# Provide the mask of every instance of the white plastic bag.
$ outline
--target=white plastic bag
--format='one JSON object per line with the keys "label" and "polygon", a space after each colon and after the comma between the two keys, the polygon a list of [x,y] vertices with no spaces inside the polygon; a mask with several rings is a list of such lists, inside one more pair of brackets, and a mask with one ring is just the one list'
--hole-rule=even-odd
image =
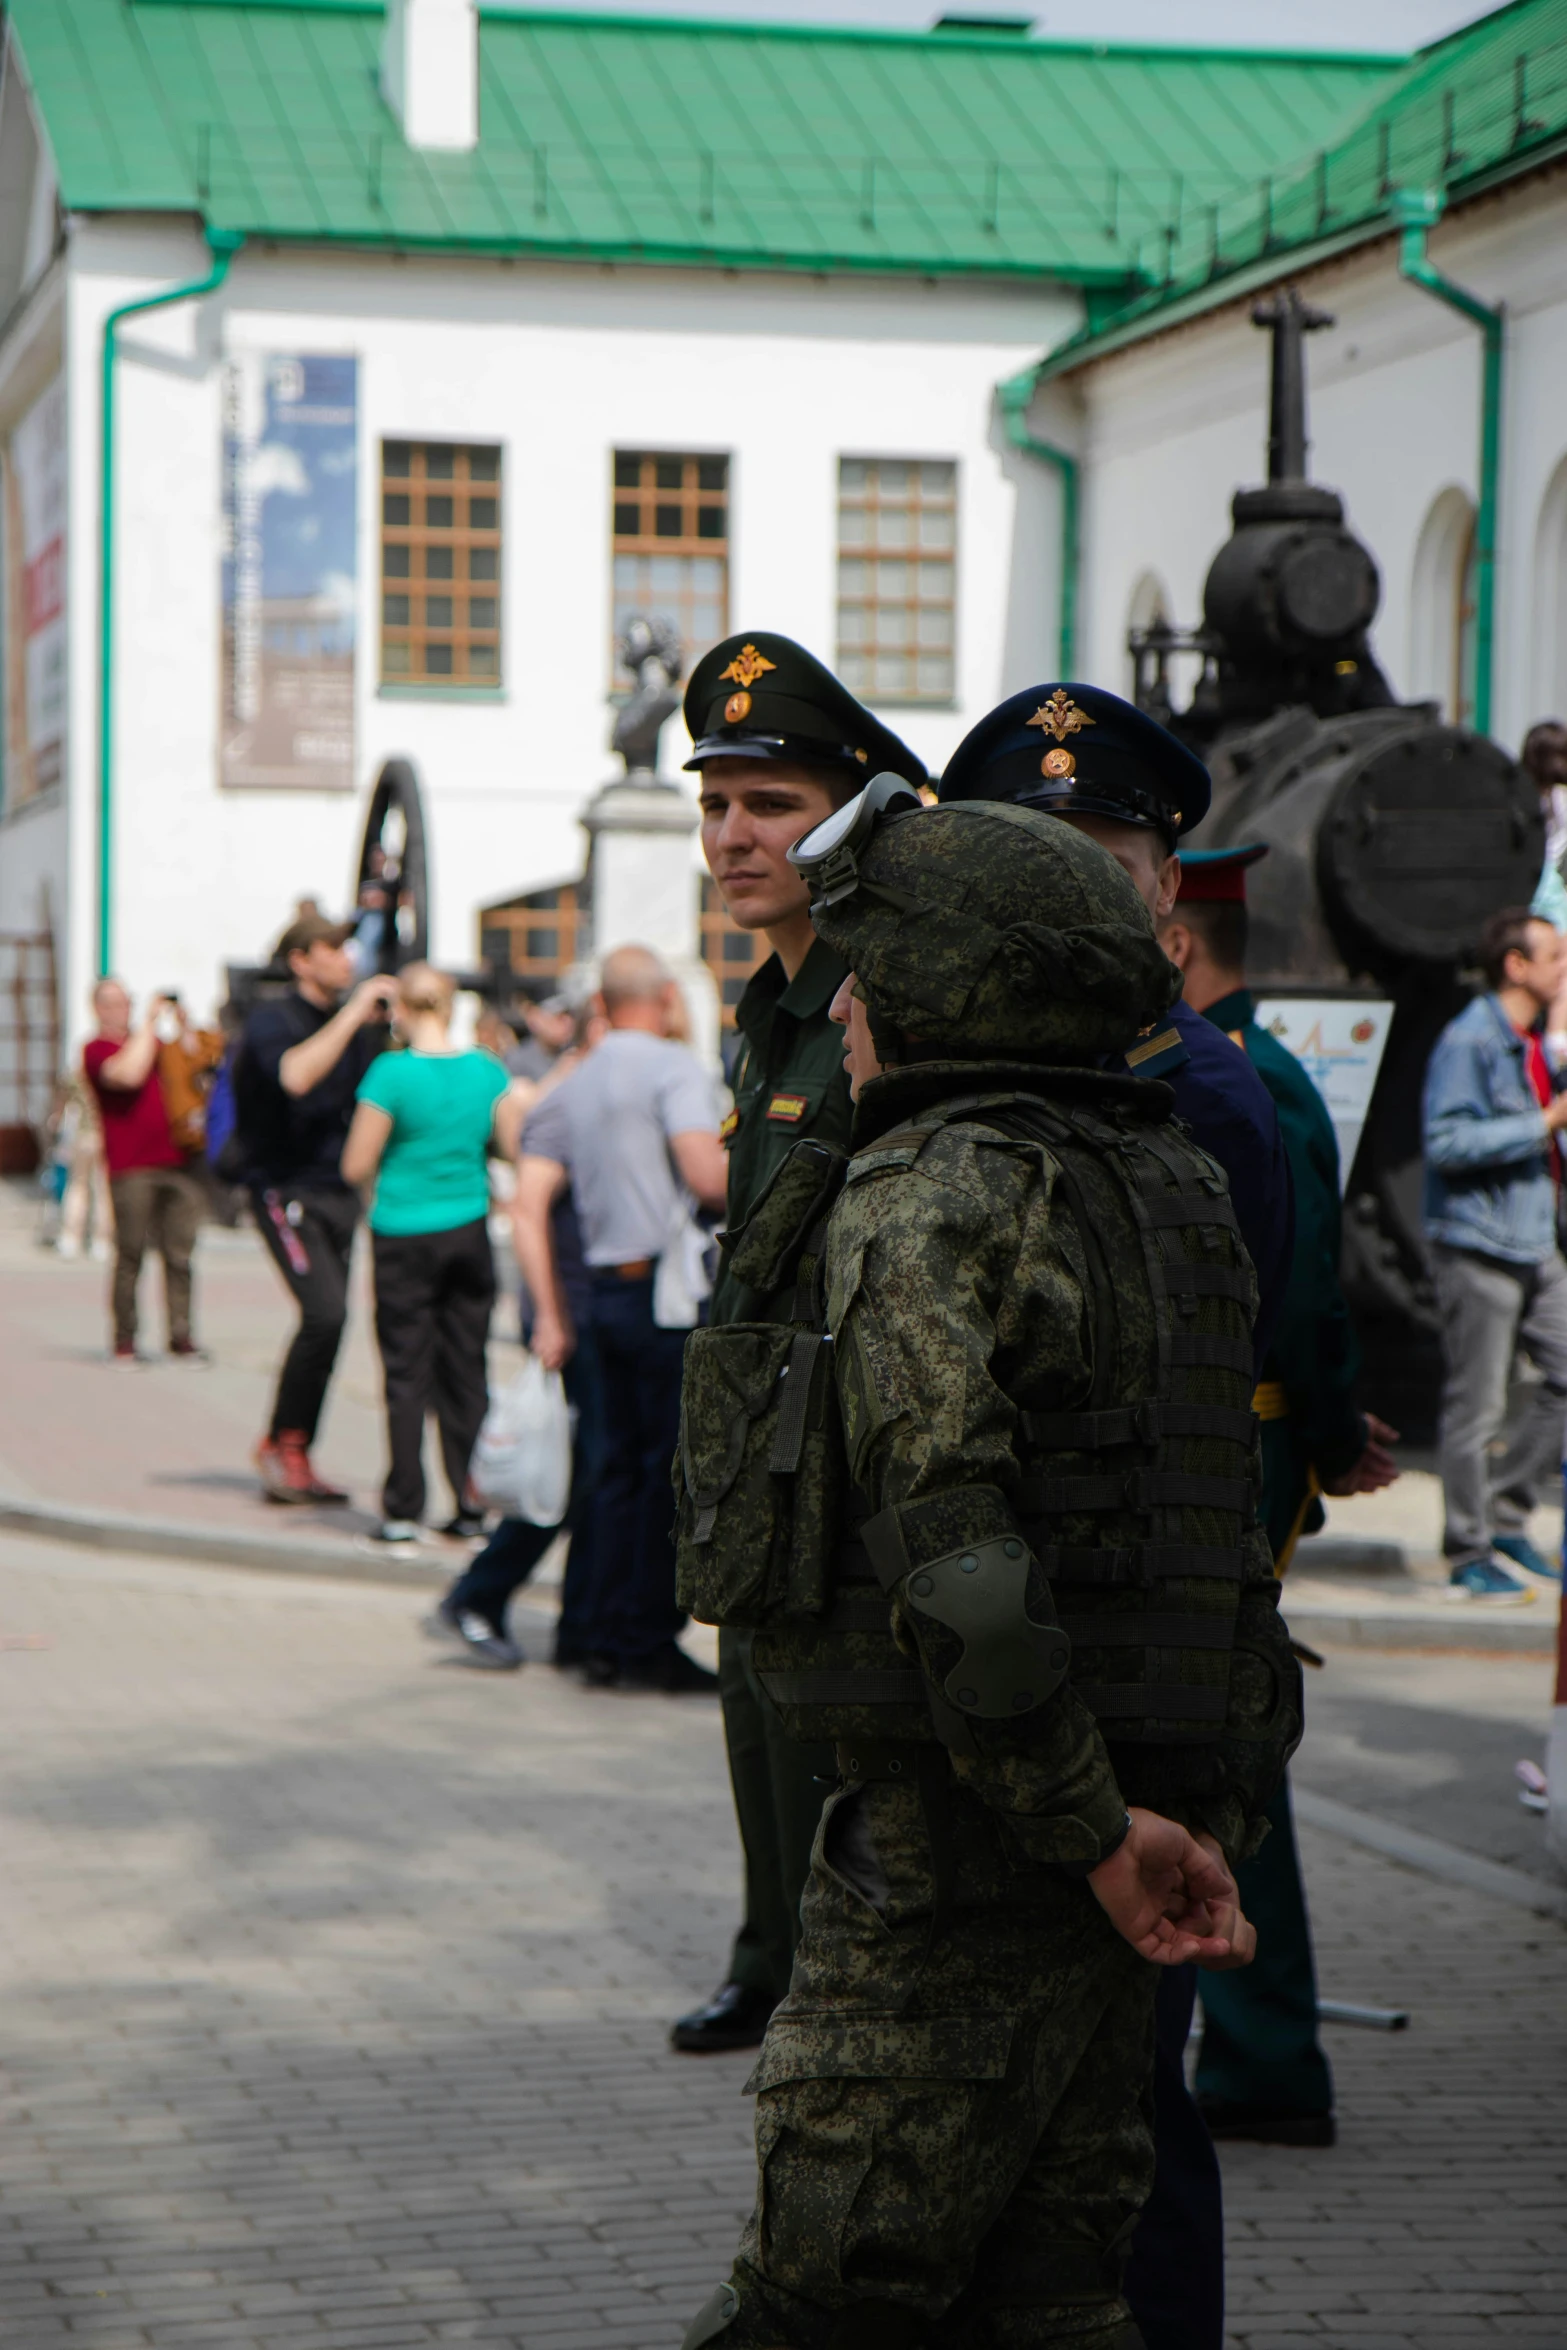
{"label": "white plastic bag", "polygon": [[711,1234],[696,1221],[687,1199],[680,1200],[672,1222],[670,1234],[656,1264],[652,1302],[654,1326],[663,1329],[690,1329],[699,1322],[701,1306],[713,1290],[713,1262],[717,1250]]}
{"label": "white plastic bag", "polygon": [[542,1527],[557,1527],[565,1517],[571,1478],[571,1418],[560,1373],[548,1370],[530,1353],[516,1379],[491,1403],[476,1444],[470,1470],[471,1479],[489,1506]]}

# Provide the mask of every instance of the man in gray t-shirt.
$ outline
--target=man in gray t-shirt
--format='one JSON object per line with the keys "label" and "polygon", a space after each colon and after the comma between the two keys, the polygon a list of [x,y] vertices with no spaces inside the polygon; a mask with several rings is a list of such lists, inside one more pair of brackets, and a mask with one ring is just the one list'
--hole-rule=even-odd
{"label": "man in gray t-shirt", "polygon": [[656,1259],[674,1236],[683,1195],[710,1209],[724,1205],[727,1167],[720,1141],[713,1081],[693,1054],[666,1036],[676,1004],[674,984],[662,963],[646,949],[626,946],[605,957],[600,991],[609,1031],[577,1068],[543,1097],[523,1128],[515,1218],[519,1260],[534,1303],[533,1351],[551,1368],[565,1362],[576,1339],[554,1255],[549,1211],[569,1182],[579,1223],[603,1381],[606,1447],[596,1506],[593,1551],[600,1567],[593,1602],[593,1680],[633,1687],[716,1690],[716,1677],[694,1664],[676,1644],[683,1618],[675,1605],[670,1464],[677,1443],[683,1331],[658,1329],[652,1314]]}

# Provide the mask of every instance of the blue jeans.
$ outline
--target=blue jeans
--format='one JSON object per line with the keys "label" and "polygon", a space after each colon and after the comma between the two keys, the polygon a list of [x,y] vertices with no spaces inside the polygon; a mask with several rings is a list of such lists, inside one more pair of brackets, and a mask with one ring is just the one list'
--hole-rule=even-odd
{"label": "blue jeans", "polygon": [[674,1502],[670,1471],[678,1441],[684,1331],[658,1329],[652,1317],[653,1279],[627,1280],[612,1272],[593,1273],[592,1325],[598,1344],[604,1408],[604,1451],[594,1521],[594,1548],[598,1559],[594,1648],[620,1666],[646,1661],[670,1649],[686,1618],[675,1602]]}
{"label": "blue jeans", "polygon": [[518,1518],[503,1518],[484,1550],[477,1554],[448,1596],[452,1606],[479,1614],[499,1634],[505,1631],[507,1610],[514,1593],[527,1580],[561,1529],[570,1536],[555,1643],[555,1660],[564,1663],[578,1661],[598,1648],[595,1623],[594,1500],[602,1470],[603,1412],[597,1343],[592,1327],[579,1329],[577,1347],[562,1371],[567,1400],[577,1412],[568,1507],[561,1527],[544,1528]]}

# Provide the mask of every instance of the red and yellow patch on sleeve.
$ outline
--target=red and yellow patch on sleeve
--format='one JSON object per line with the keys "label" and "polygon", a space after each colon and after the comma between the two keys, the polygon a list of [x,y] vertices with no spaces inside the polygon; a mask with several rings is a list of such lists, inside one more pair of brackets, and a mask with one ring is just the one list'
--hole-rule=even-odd
{"label": "red and yellow patch on sleeve", "polygon": [[809,1105],[808,1097],[794,1093],[776,1093],[770,1102],[766,1114],[769,1121],[790,1124],[797,1123],[805,1114]]}

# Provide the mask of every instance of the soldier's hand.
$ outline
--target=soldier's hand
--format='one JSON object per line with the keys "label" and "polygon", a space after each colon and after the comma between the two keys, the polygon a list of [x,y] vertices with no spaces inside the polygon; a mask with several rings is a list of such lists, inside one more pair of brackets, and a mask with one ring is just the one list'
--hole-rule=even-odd
{"label": "soldier's hand", "polygon": [[1232,1874],[1179,1824],[1147,1810],[1131,1808],[1129,1833],[1114,1853],[1090,1874],[1087,1882],[1116,1929],[1146,1960],[1161,1965],[1226,1963],[1230,1958],[1231,1940],[1217,1928],[1217,1918],[1233,1908],[1238,1916],[1238,1898]]}
{"label": "soldier's hand", "polygon": [[1256,1929],[1245,1916],[1240,1906],[1239,1897],[1219,1843],[1207,1833],[1199,1833],[1195,1840],[1230,1879],[1233,1896],[1227,1899],[1211,1895],[1204,1904],[1215,1935],[1228,1941],[1229,1949],[1225,1956],[1197,1960],[1204,1971],[1230,1971],[1250,1964],[1255,1956],[1257,1941]]}
{"label": "soldier's hand", "polygon": [[1363,1453],[1338,1479],[1324,1481],[1322,1490],[1328,1495],[1338,1497],[1383,1489],[1398,1479],[1400,1471],[1390,1449],[1399,1442],[1398,1432],[1369,1413],[1364,1415],[1367,1437]]}

